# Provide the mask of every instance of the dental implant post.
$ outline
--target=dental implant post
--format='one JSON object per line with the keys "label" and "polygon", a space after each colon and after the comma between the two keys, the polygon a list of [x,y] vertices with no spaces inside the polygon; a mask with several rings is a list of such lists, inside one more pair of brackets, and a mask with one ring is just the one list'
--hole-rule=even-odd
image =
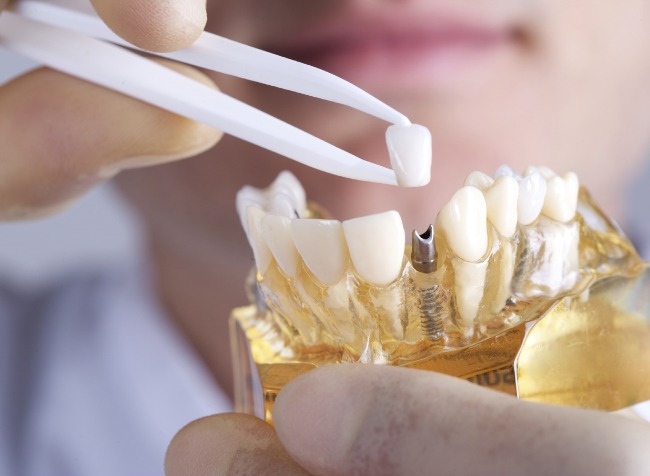
{"label": "dental implant post", "polygon": [[435,341],[441,339],[444,333],[443,318],[443,309],[439,295],[439,283],[434,278],[434,273],[437,268],[436,252],[435,248],[433,226],[431,224],[422,235],[413,229],[412,238],[411,263],[415,271],[413,279],[414,286],[418,296],[418,309],[420,316],[421,328],[424,335],[429,339]]}

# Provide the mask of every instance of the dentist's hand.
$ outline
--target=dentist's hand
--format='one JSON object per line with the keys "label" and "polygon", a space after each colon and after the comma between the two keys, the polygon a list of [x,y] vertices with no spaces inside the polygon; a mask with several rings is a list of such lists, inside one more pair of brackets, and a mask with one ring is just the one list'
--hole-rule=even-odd
{"label": "dentist's hand", "polygon": [[[650,474],[650,427],[642,422],[604,413],[529,403],[456,379],[428,372],[369,365],[338,365],[311,371],[291,383],[281,392],[274,409],[275,432],[263,422],[241,415],[220,415],[199,420],[189,425],[175,437],[168,451],[166,463],[167,476],[198,476],[236,474],[311,474],[316,476],[373,475],[434,475],[438,476],[493,475],[563,476],[567,475],[618,476]],[[284,472],[273,472],[281,464]]]}
{"label": "dentist's hand", "polygon": [[[213,146],[221,136],[221,132],[94,85],[42,67],[0,86],[0,219],[17,219],[45,214],[67,203],[101,180],[111,177],[122,169],[166,162],[195,155]],[[112,29],[129,41],[148,50],[165,51],[182,48],[192,43],[202,31],[206,21],[205,0],[92,0],[100,15]],[[211,80],[194,69],[169,62],[162,62],[167,66],[212,86]],[[7,6],[8,0],[0,0],[0,9]]]}

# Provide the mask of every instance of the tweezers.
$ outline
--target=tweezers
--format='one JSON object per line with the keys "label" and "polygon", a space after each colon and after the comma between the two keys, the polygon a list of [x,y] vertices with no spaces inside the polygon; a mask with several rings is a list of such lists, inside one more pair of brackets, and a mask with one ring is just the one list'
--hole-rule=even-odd
{"label": "tweezers", "polygon": [[[18,0],[9,11],[0,12],[0,45],[57,70],[116,91],[175,113],[209,125],[229,134],[327,173],[358,180],[397,185],[393,170],[364,160],[221,92],[186,77],[124,48],[141,51],[112,32],[95,13],[89,2],[74,2],[58,0]],[[361,89],[334,75],[313,67],[209,33],[204,32],[190,48],[170,53],[146,53],[349,106],[393,124],[408,125],[410,121],[403,115]]]}

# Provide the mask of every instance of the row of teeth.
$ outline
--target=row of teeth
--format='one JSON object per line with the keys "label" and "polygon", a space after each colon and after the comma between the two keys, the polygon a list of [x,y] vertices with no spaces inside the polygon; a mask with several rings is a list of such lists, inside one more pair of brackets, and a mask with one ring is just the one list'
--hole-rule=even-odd
{"label": "row of teeth", "polygon": [[[237,208],[254,254],[258,271],[263,275],[274,259],[286,276],[295,277],[301,260],[314,276],[325,285],[335,284],[342,278],[350,262],[359,278],[375,286],[387,286],[399,276],[403,267],[405,244],[405,233],[399,213],[391,211],[344,221],[324,219],[304,218],[307,208],[305,192],[298,180],[288,172],[282,172],[266,191],[246,186],[237,195]],[[439,213],[436,222],[437,235],[442,232],[449,247],[460,260],[469,263],[482,263],[488,254],[490,225],[503,237],[510,238],[515,234],[518,225],[531,225],[541,214],[562,223],[572,220],[576,212],[579,186],[577,176],[572,172],[560,177],[546,167],[530,168],[520,177],[507,167],[501,167],[493,178],[481,172],[473,172],[466,179],[465,186],[459,189]]]}

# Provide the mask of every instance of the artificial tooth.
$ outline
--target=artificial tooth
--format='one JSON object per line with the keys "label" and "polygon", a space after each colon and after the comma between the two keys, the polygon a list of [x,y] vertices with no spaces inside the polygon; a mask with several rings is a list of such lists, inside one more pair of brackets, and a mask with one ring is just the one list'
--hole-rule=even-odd
{"label": "artificial tooth", "polygon": [[341,222],[334,220],[306,219],[295,219],[291,221],[290,231],[295,245],[305,264],[317,279],[327,285],[331,285],[339,281],[343,275],[349,259],[349,255]]}
{"label": "artificial tooth", "polygon": [[485,255],[488,245],[488,239],[486,219],[487,215],[485,198],[480,190],[472,186],[464,186],[458,190],[441,210],[438,215],[439,225],[444,231],[449,246],[457,256],[466,261],[474,262],[478,261]]}
{"label": "artificial tooth", "polygon": [[389,211],[383,213],[356,218],[343,222],[343,228],[347,242],[352,262],[359,276],[367,282],[380,286],[388,285],[398,277],[401,272],[405,245],[405,234],[401,218],[397,211]]}
{"label": "artificial tooth", "polygon": [[264,239],[261,223],[262,219],[266,215],[263,209],[259,206],[255,205],[251,205],[246,209],[247,225],[247,234],[249,242],[253,251],[257,269],[260,274],[264,274],[268,268],[272,260],[272,254]]}
{"label": "artificial tooth", "polygon": [[547,190],[545,199],[543,204],[542,213],[550,218],[563,223],[570,221],[575,215],[576,211],[579,187],[578,179],[576,173],[568,172],[563,177],[555,176],[547,180]]}
{"label": "artificial tooth", "polygon": [[466,178],[464,185],[467,186],[474,186],[480,190],[484,190],[490,187],[494,183],[494,179],[488,175],[480,171],[472,171]]}
{"label": "artificial tooth", "polygon": [[522,178],[519,182],[519,192],[517,204],[517,212],[519,224],[527,225],[533,223],[537,218],[541,212],[545,199],[547,188],[547,183],[543,176],[538,172],[534,172]]}
{"label": "artificial tooth", "polygon": [[518,178],[518,175],[516,173],[510,166],[506,165],[500,165],[495,172],[494,177],[495,180],[501,177],[506,176],[512,177],[514,178]]}
{"label": "artificial tooth", "polygon": [[299,218],[295,215],[298,214],[293,198],[284,191],[279,191],[271,196],[268,202],[267,210],[269,214],[277,215],[289,218]]}
{"label": "artificial tooth", "polygon": [[471,335],[474,325],[474,321],[478,314],[479,306],[484,294],[485,286],[485,280],[488,262],[487,259],[479,263],[468,262],[461,259],[453,259],[452,264],[454,272],[455,292],[456,306],[466,334]]}
{"label": "artificial tooth", "polygon": [[396,175],[398,185],[402,187],[416,187],[425,185],[429,183],[431,174],[432,146],[431,132],[425,127],[414,123],[407,125],[395,125],[389,126],[386,132],[386,138],[391,165]]}
{"label": "artificial tooth", "polygon": [[517,223],[517,212],[518,204],[519,186],[515,178],[508,175],[504,175],[497,179],[493,186],[488,189],[484,192],[487,209],[487,216],[489,220],[501,235],[510,239],[515,234]]}
{"label": "artificial tooth", "polygon": [[261,228],[267,245],[275,259],[278,265],[286,275],[292,277],[296,275],[297,267],[299,260],[299,256],[291,235],[291,219],[285,216],[267,214],[261,221]]}
{"label": "artificial tooth", "polygon": [[542,176],[548,180],[556,176],[557,174],[550,168],[546,166],[538,166],[537,169]]}
{"label": "artificial tooth", "polygon": [[283,170],[268,188],[268,193],[272,195],[282,192],[290,196],[295,210],[299,216],[303,216],[306,205],[306,194],[301,184],[295,176],[290,172]]}
{"label": "artificial tooth", "polygon": [[261,207],[264,201],[262,194],[258,189],[250,186],[246,186],[239,190],[236,196],[236,209],[245,232],[248,233],[248,227],[246,210],[249,206],[254,205]]}

